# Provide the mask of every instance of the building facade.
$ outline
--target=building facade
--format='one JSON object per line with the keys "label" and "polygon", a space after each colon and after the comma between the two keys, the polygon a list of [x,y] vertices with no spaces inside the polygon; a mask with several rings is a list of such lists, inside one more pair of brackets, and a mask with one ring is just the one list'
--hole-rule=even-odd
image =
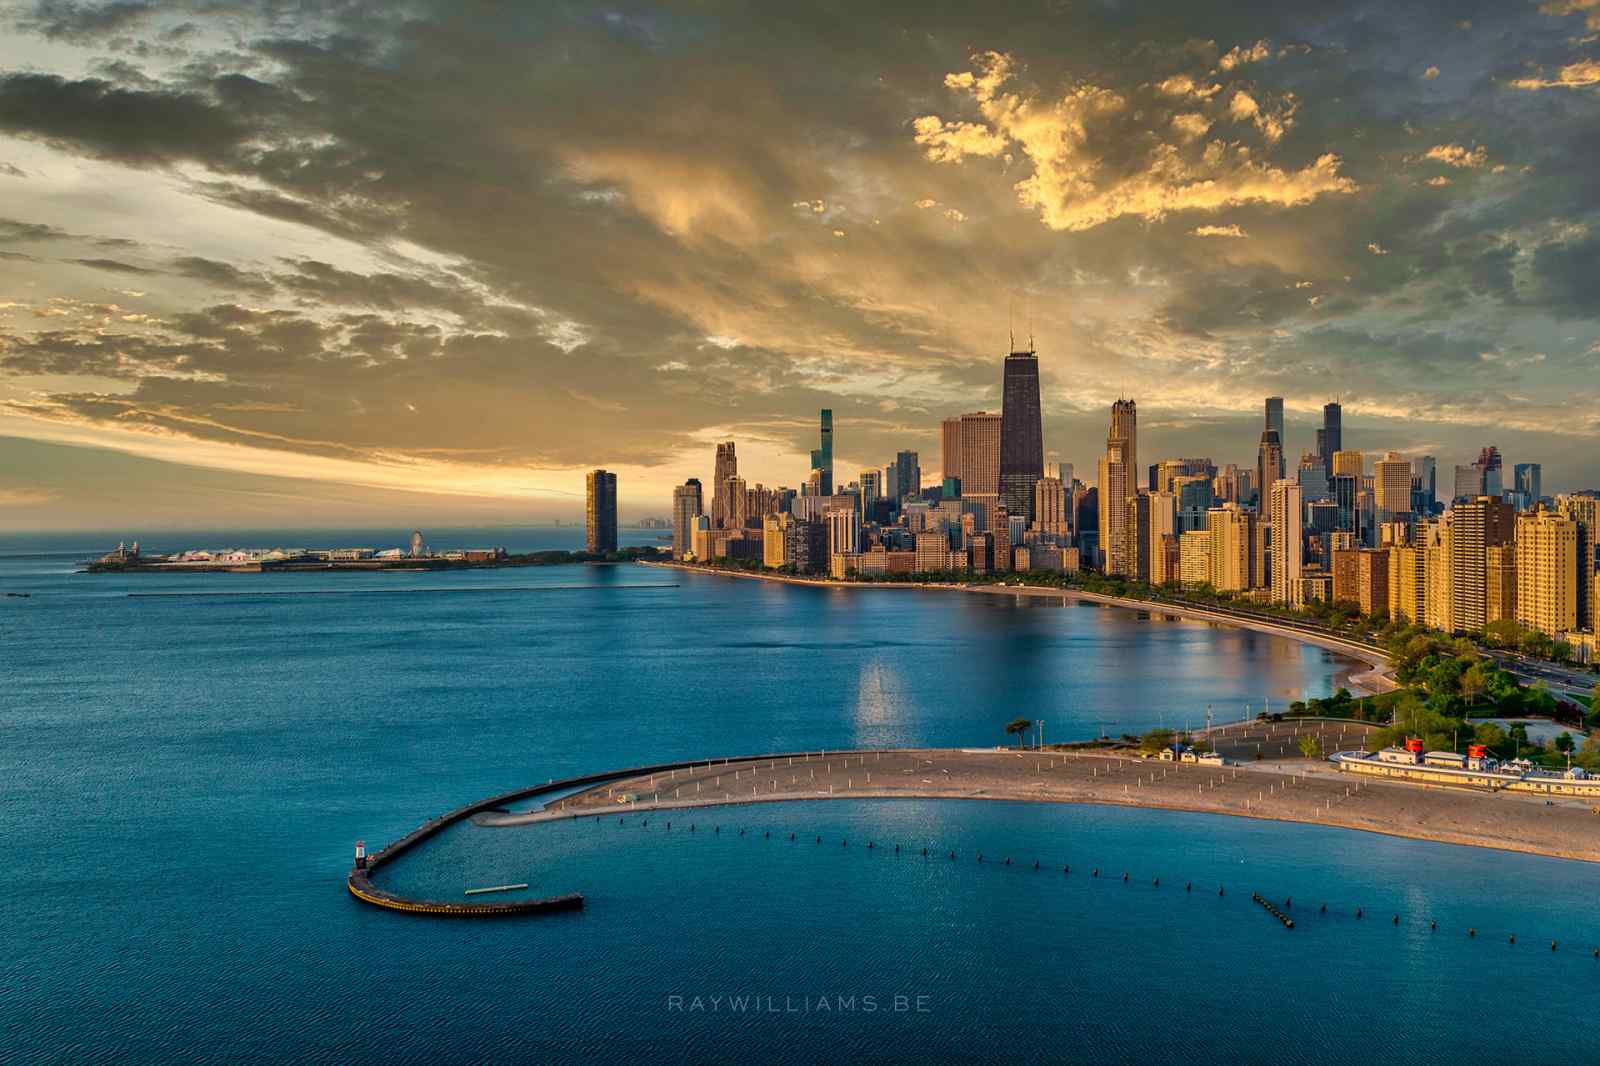
{"label": "building facade", "polygon": [[615,474],[602,469],[595,469],[586,476],[586,548],[591,553],[599,554],[616,551],[618,546],[617,533],[618,518],[617,511],[617,483]]}

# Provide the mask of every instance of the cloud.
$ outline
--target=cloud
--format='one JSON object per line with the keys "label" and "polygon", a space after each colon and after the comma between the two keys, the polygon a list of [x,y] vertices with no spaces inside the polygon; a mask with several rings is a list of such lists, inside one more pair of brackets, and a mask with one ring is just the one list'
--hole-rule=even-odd
{"label": "cloud", "polygon": [[1576,89],[1600,84],[1600,61],[1585,59],[1561,67],[1555,78],[1529,77],[1513,80],[1510,84],[1516,88],[1526,90],[1539,90],[1553,88],[1563,88]]}
{"label": "cloud", "polygon": [[1376,242],[1367,243],[1367,250],[1372,254],[1378,256],[1384,256],[1389,254],[1389,251]]}
{"label": "cloud", "polygon": [[1461,168],[1481,168],[1488,163],[1487,151],[1483,146],[1477,145],[1470,149],[1458,144],[1445,144],[1430,147],[1424,155],[1424,159],[1440,162],[1452,167]]}
{"label": "cloud", "polygon": [[1220,84],[1203,85],[1188,75],[1174,75],[1160,82],[1156,87],[1159,92],[1169,95],[1202,100],[1208,100],[1223,89]]}
{"label": "cloud", "polygon": [[31,16],[22,18],[22,26],[49,39],[85,43],[112,33],[129,31],[159,10],[154,4],[136,0],[117,0],[104,4],[74,2],[70,0],[39,0]]}
{"label": "cloud", "polygon": [[197,256],[183,256],[172,260],[169,265],[173,272],[180,276],[205,282],[219,288],[263,295],[273,292],[275,287],[271,280],[259,274],[247,273],[228,263]]}
{"label": "cloud", "polygon": [[1266,59],[1271,54],[1266,40],[1260,40],[1248,48],[1236,46],[1218,60],[1218,67],[1223,71],[1230,71],[1247,63],[1258,62]]}
{"label": "cloud", "polygon": [[1600,30],[1600,0],[1548,0],[1538,8],[1542,13],[1558,16],[1566,16],[1576,14],[1586,14],[1586,27],[1591,30]]}
{"label": "cloud", "polygon": [[27,178],[26,172],[14,165],[0,160],[0,175],[21,178]]}
{"label": "cloud", "polygon": [[1436,66],[1430,66],[1426,68],[1421,76],[1425,80],[1432,80],[1437,79],[1440,75],[1440,68]]}
{"label": "cloud", "polygon": [[1244,238],[1248,236],[1236,223],[1228,225],[1205,225],[1197,227],[1190,231],[1191,235],[1201,237],[1215,237]]}
{"label": "cloud", "polygon": [[[1005,90],[1015,80],[1012,57],[989,52],[975,58],[976,70],[947,75],[946,85],[971,98],[986,121],[946,121],[934,115],[917,119],[917,141],[932,161],[957,165],[970,156],[986,158],[1019,153],[1031,163],[1033,173],[1014,184],[1019,203],[1036,211],[1049,229],[1072,231],[1090,229],[1126,215],[1153,221],[1181,211],[1213,211],[1244,204],[1300,206],[1328,194],[1355,192],[1356,183],[1340,173],[1340,158],[1329,152],[1297,171],[1256,160],[1247,148],[1217,142],[1191,147],[1163,140],[1156,127],[1119,92],[1086,83],[1050,99],[1031,89]],[[1254,98],[1240,90],[1229,105],[1234,117],[1252,119],[1270,144],[1280,137],[1288,115],[1264,116]],[[1149,147],[1120,161],[1112,156],[1120,132]]]}
{"label": "cloud", "polygon": [[1426,180],[1424,184],[1434,187],[1444,187],[1452,184],[1452,179],[1443,175],[1437,175]]}
{"label": "cloud", "polygon": [[64,261],[77,265],[117,273],[137,275],[153,275],[161,272],[107,258],[77,258]]}

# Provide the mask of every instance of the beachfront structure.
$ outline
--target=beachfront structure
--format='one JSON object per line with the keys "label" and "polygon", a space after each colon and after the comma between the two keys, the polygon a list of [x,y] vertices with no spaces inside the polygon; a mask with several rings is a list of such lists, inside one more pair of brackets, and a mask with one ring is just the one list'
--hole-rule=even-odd
{"label": "beachfront structure", "polygon": [[1487,790],[1582,797],[1587,800],[1600,800],[1600,779],[1591,778],[1579,767],[1564,772],[1539,769],[1524,763],[1497,764],[1480,756],[1475,760],[1471,752],[1464,758],[1448,752],[1423,752],[1420,742],[1412,742],[1413,746],[1403,749],[1391,748],[1372,753],[1351,751],[1338,753],[1330,758],[1342,772],[1410,781],[1425,784],[1471,787]]}

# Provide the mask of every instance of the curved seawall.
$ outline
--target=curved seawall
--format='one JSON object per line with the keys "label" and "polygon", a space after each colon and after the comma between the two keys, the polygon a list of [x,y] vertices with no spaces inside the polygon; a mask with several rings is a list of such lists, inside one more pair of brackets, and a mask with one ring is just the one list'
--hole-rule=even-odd
{"label": "curved seawall", "polygon": [[346,880],[349,893],[363,902],[387,909],[408,913],[441,916],[491,916],[582,909],[583,895],[573,892],[544,898],[485,903],[417,899],[390,892],[372,883],[372,872],[446,829],[474,815],[540,796],[646,775],[718,765],[723,766],[815,754],[798,752],[708,760],[703,759],[650,765],[567,778],[492,796],[463,806],[423,823],[411,832],[366,857],[365,864],[353,867]]}

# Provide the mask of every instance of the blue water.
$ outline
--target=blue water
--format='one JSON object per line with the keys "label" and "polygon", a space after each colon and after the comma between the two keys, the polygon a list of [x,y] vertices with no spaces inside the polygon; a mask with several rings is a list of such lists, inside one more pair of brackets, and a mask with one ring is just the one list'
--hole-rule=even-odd
{"label": "blue water", "polygon": [[[1525,1034],[1543,1055],[1585,1062],[1593,1046],[1583,1020],[1600,1002],[1593,866],[1329,830],[1163,812],[959,802],[805,803],[705,812],[722,835],[608,823],[455,830],[383,873],[398,886],[454,898],[465,885],[528,880],[536,890],[585,892],[586,911],[547,919],[449,923],[389,914],[354,903],[342,889],[353,840],[378,844],[463,801],[551,777],[652,760],[796,748],[997,743],[1015,715],[1046,719],[1047,740],[1170,725],[1333,688],[1350,664],[1286,640],[1120,611],[937,592],[803,589],[628,566],[573,566],[440,574],[78,575],[70,564],[108,546],[101,537],[0,536],[0,591],[30,591],[30,599],[0,599],[0,814],[0,1062],[383,1061],[387,1062],[1108,1061],[1451,1061],[1488,1041],[1502,1059]],[[141,536],[149,546],[374,543],[374,532],[300,533]],[[459,531],[461,546],[574,547],[582,531]],[[1332,908],[1288,933],[1247,900],[1252,888]],[[860,847],[867,840],[958,848],[962,861],[928,861]],[[709,1002],[726,994],[761,997],[761,1013]],[[1012,869],[966,861],[978,850],[1018,858]]]}

